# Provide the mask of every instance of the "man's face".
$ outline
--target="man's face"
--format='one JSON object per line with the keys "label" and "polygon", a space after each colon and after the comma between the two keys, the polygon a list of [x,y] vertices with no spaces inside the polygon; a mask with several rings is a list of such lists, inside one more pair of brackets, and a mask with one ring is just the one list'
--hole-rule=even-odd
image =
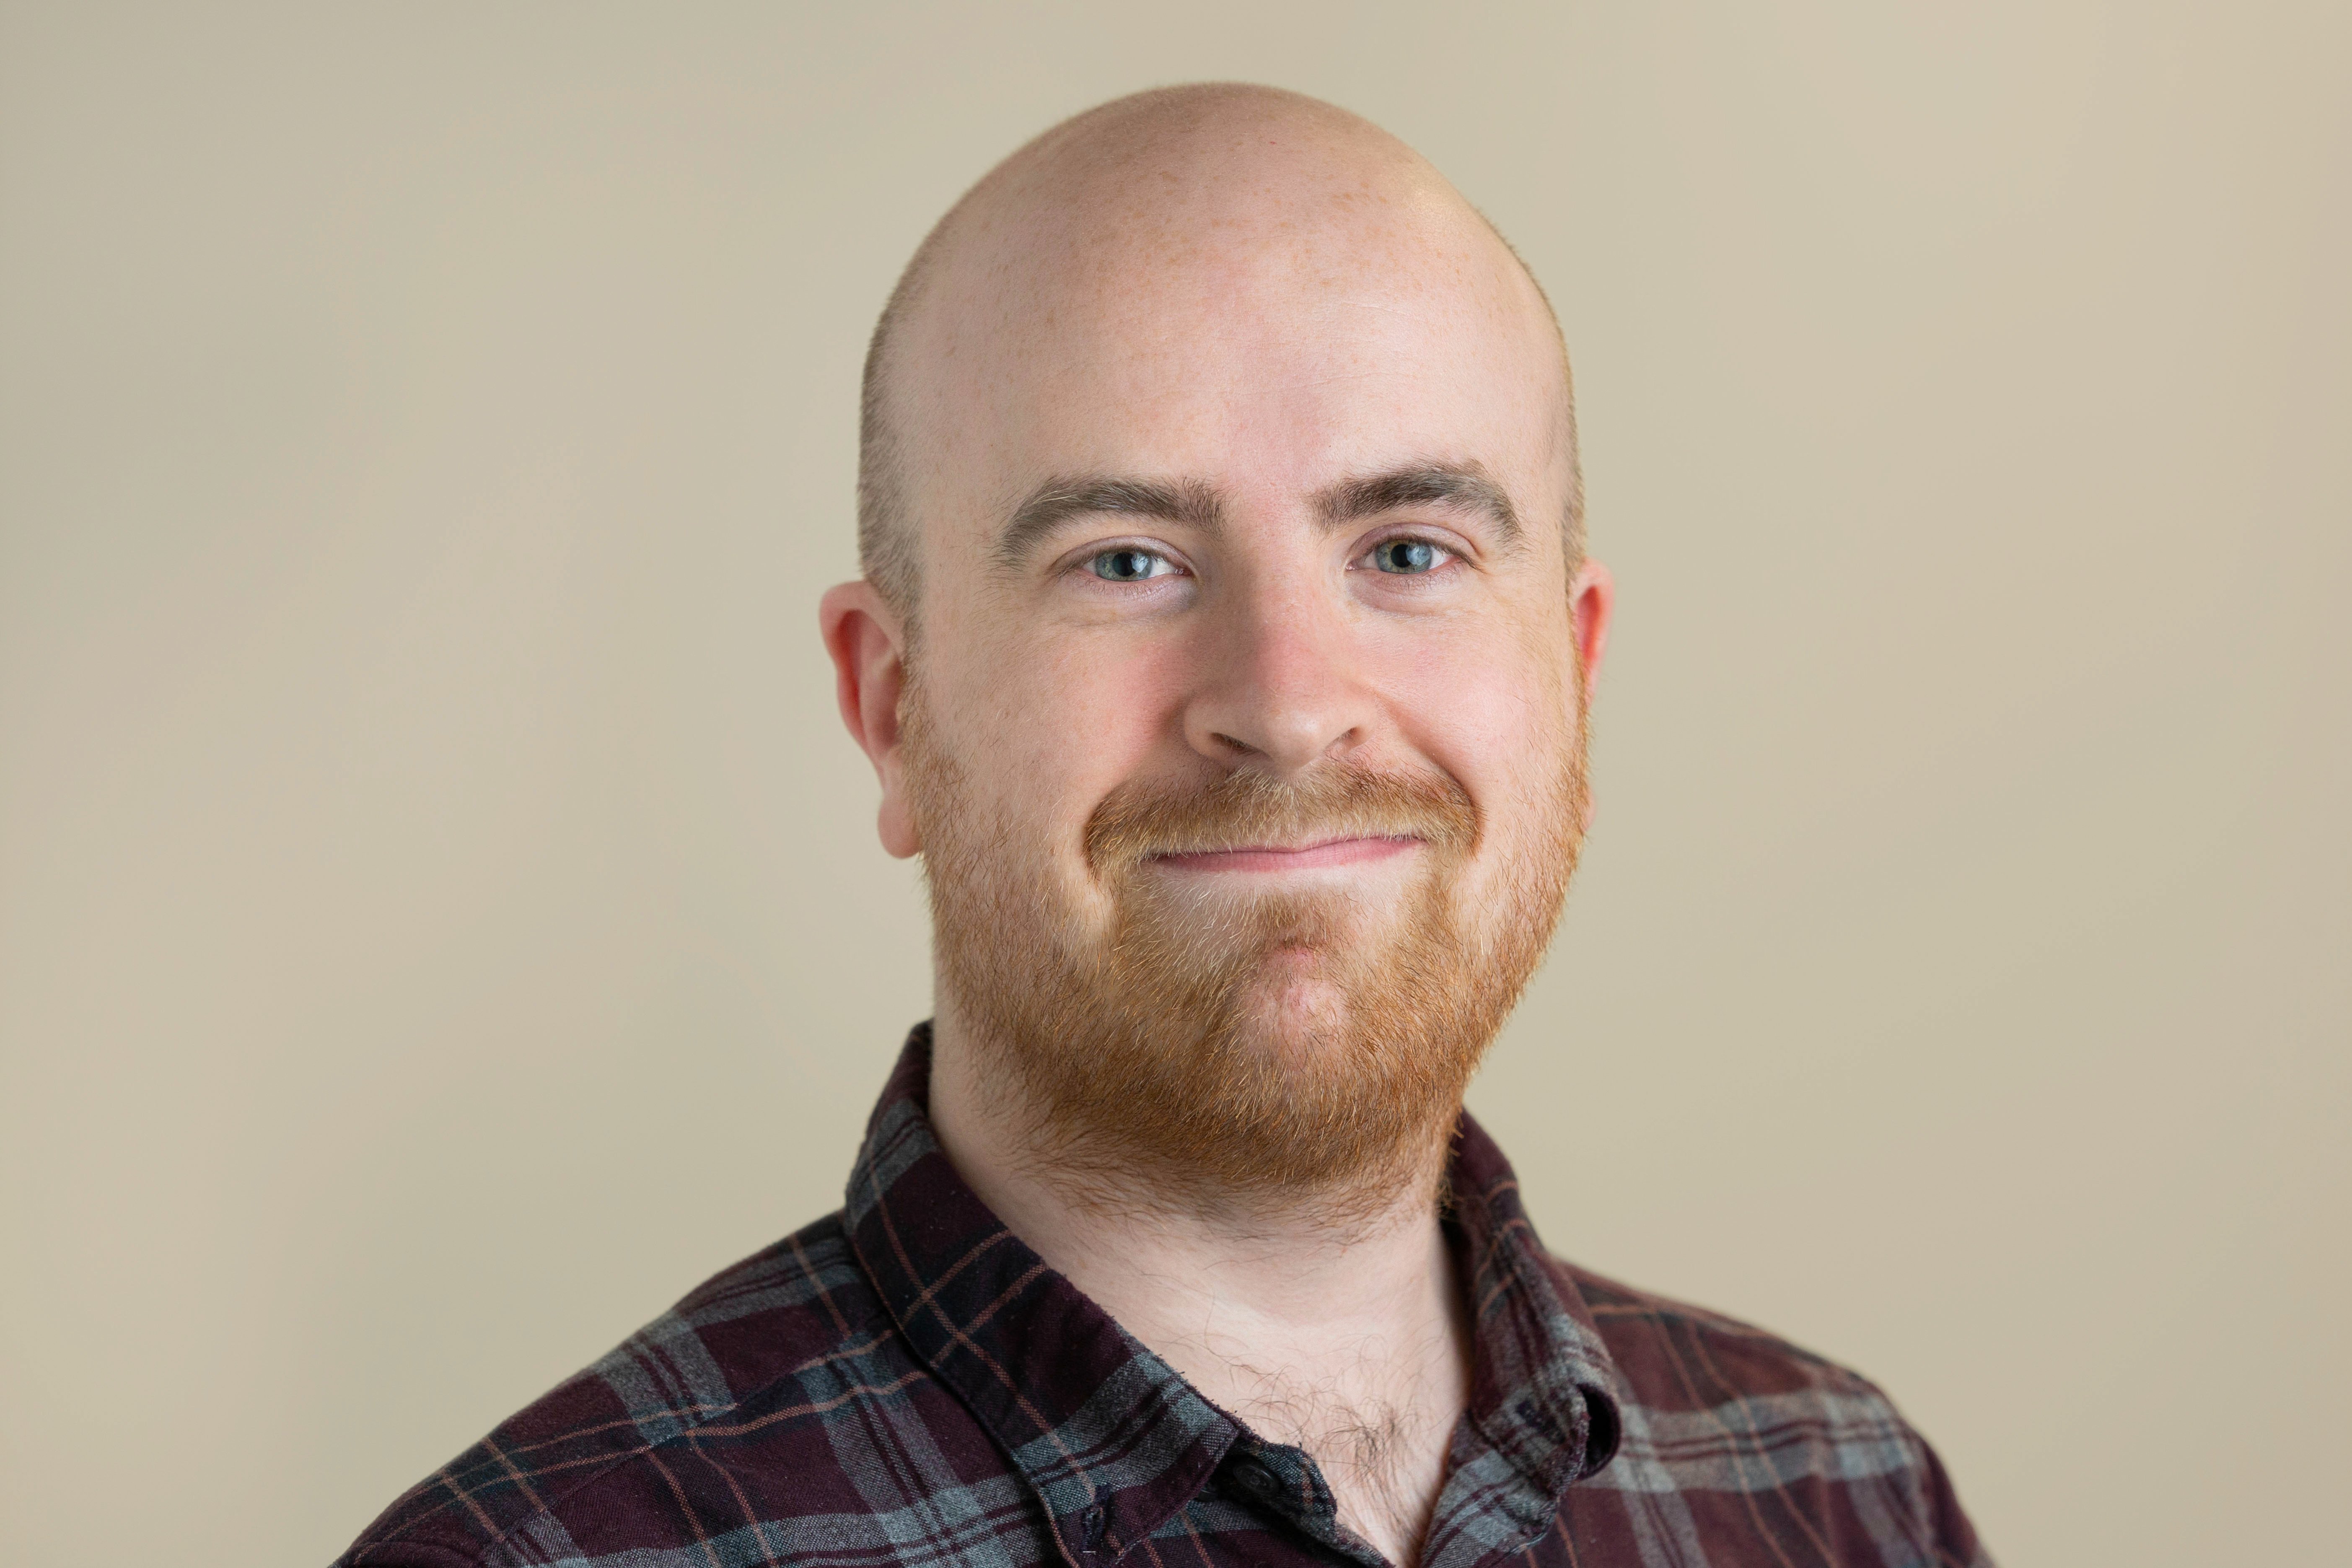
{"label": "man's face", "polygon": [[1423,210],[1339,211],[1315,226],[1269,222],[1250,232],[1143,232],[1066,262],[960,268],[923,322],[923,384],[909,393],[923,578],[901,769],[884,768],[928,858],[939,929],[942,1016],[1002,1053],[1075,1154],[1094,1139],[1103,1160],[1198,1167],[1226,1185],[1330,1185],[1433,1137],[1549,938],[1583,824],[1580,636],[1595,647],[1607,594],[1573,577],[1559,528],[1573,481],[1563,367],[1534,291],[1490,237],[1434,199]]}

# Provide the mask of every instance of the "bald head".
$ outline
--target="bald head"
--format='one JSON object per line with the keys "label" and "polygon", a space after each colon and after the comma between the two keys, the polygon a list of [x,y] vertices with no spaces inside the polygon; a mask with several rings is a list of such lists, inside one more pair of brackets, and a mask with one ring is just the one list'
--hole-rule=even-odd
{"label": "bald head", "polygon": [[[929,518],[974,500],[962,477],[982,470],[1005,426],[1085,419],[1099,400],[1072,407],[1056,394],[1114,363],[1144,398],[1154,373],[1207,332],[1246,337],[1259,316],[1342,342],[1402,290],[1423,310],[1454,316],[1469,337],[1510,345],[1486,368],[1518,381],[1510,395],[1540,402],[1561,474],[1557,519],[1570,569],[1582,553],[1572,398],[1560,331],[1541,289],[1502,237],[1424,159],[1376,126],[1324,102],[1264,87],[1220,84],[1159,89],[1112,101],[1059,124],[997,165],[943,217],[916,252],[877,326],[866,363],[861,426],[858,535],[864,573],[912,627],[918,610]],[[1280,374],[1279,344],[1258,356],[1267,373]],[[1235,342],[1227,357],[1246,365],[1253,342]],[[1369,352],[1360,374],[1381,374]]]}

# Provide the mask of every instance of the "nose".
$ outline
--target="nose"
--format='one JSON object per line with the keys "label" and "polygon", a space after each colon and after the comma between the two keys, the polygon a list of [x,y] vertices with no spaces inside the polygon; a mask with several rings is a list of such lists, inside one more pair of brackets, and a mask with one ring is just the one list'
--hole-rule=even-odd
{"label": "nose", "polygon": [[1227,767],[1257,767],[1286,781],[1327,760],[1344,756],[1367,742],[1378,710],[1346,606],[1306,582],[1233,585],[1200,626],[1202,657],[1184,713],[1184,734],[1192,750]]}

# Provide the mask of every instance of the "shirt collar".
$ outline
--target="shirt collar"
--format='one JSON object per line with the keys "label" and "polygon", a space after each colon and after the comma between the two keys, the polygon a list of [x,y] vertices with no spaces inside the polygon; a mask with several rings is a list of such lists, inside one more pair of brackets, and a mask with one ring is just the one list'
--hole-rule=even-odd
{"label": "shirt collar", "polygon": [[[1069,1568],[1109,1568],[1188,1503],[1237,1443],[1257,1456],[1297,1455],[1255,1438],[1006,1229],[955,1172],[939,1146],[927,1114],[931,1035],[928,1023],[914,1029],[874,1113],[847,1188],[844,1220],[857,1258],[914,1351],[984,1426],[1040,1499]],[[1465,1112],[1455,1140],[1451,1175],[1455,1226],[1475,1331],[1470,1406],[1454,1436],[1449,1473],[1422,1557],[1425,1568],[1454,1568],[1496,1550],[1517,1550],[1548,1529],[1566,1486],[1607,1464],[1619,1431],[1612,1371],[1590,1312],[1569,1279],[1542,1252],[1520,1205],[1516,1178],[1499,1151]]]}

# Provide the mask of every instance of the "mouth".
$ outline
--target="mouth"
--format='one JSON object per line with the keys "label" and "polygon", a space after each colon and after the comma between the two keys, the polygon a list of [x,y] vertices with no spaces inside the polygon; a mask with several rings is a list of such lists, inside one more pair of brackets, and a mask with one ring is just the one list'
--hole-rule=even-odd
{"label": "mouth", "polygon": [[1304,846],[1249,846],[1220,850],[1153,855],[1148,860],[1151,866],[1186,873],[1276,873],[1320,869],[1380,862],[1409,851],[1423,843],[1419,837],[1411,836],[1337,837]]}

